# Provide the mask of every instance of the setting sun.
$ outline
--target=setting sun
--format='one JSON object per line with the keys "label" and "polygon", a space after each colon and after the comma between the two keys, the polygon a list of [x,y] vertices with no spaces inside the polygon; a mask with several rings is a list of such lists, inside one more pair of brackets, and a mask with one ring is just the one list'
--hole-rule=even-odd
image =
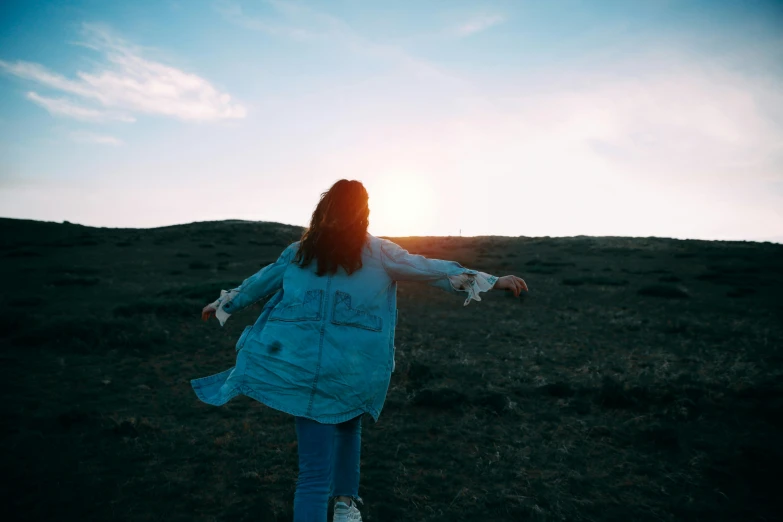
{"label": "setting sun", "polygon": [[429,235],[434,228],[439,205],[439,196],[426,177],[412,172],[391,171],[381,175],[366,184],[369,195],[370,217],[370,232],[376,235],[395,236]]}

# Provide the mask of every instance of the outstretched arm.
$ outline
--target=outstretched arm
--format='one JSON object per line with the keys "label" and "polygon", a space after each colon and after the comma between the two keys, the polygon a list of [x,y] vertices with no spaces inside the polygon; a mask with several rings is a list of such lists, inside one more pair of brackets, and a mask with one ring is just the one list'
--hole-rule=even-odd
{"label": "outstretched arm", "polygon": [[266,266],[242,282],[240,286],[230,290],[221,290],[221,295],[216,301],[205,307],[202,311],[202,319],[206,320],[214,314],[222,326],[231,314],[235,313],[276,292],[282,287],[283,277],[286,268],[293,258],[298,247],[297,241],[285,249],[275,262]]}
{"label": "outstretched arm", "polygon": [[409,280],[425,282],[450,293],[459,294],[464,291],[468,293],[465,306],[472,300],[480,301],[479,293],[494,288],[505,288],[514,291],[517,297],[521,289],[527,289],[522,280],[513,276],[498,277],[464,267],[457,262],[430,258],[423,256],[409,253],[403,248],[389,240],[383,240],[381,247],[381,255],[384,267],[393,280]]}
{"label": "outstretched arm", "polygon": [[439,280],[445,280],[450,276],[454,276],[466,273],[477,274],[477,271],[468,269],[457,262],[430,258],[416,254],[411,254],[406,250],[390,240],[381,240],[381,258],[386,271],[392,279],[400,281],[405,280],[427,282],[431,282]]}

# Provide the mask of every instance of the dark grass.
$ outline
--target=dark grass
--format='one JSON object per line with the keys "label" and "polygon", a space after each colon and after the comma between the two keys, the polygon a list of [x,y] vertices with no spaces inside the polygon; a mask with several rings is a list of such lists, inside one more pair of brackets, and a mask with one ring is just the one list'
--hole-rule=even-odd
{"label": "dark grass", "polygon": [[583,277],[563,279],[562,283],[571,286],[578,286],[586,284],[591,285],[616,286],[623,286],[628,284],[628,280],[612,278],[600,276],[585,276]]}
{"label": "dark grass", "polygon": [[561,269],[557,267],[539,266],[533,266],[526,269],[525,272],[531,274],[529,273],[536,274],[556,274],[561,272]]}
{"label": "dark grass", "polygon": [[685,299],[690,297],[687,291],[679,287],[668,285],[663,285],[659,284],[657,285],[650,285],[640,288],[637,293],[643,296],[648,296],[669,299]]}
{"label": "dark grass", "polygon": [[96,277],[82,277],[66,274],[62,277],[50,280],[50,284],[57,287],[68,286],[92,286],[100,283],[100,279]]}
{"label": "dark grass", "polygon": [[81,266],[67,265],[65,266],[59,266],[48,270],[49,275],[55,274],[65,276],[88,276],[100,274],[101,268]]}
{"label": "dark grass", "polygon": [[[783,465],[783,339],[779,299],[783,276],[776,266],[782,252],[780,245],[639,238],[579,238],[408,238],[398,240],[409,252],[458,261],[469,268],[521,275],[531,288],[522,300],[493,292],[463,308],[462,300],[421,284],[400,283],[396,370],[379,424],[364,418],[361,492],[367,522],[416,521],[768,521],[780,519],[779,471]],[[39,257],[0,257],[7,299],[0,303],[0,354],[4,391],[1,450],[5,515],[12,520],[291,520],[297,458],[292,419],[242,396],[217,409],[198,402],[188,380],[228,369],[235,361],[234,344],[243,327],[256,319],[263,302],[233,316],[225,326],[199,321],[201,308],[275,258],[302,230],[272,223],[210,222],[146,230],[108,229],[4,219],[0,239],[2,249],[41,252]],[[229,255],[219,271],[187,268],[177,254],[204,257],[203,243]],[[50,285],[57,278],[100,279],[97,284]]]}
{"label": "dark grass", "polygon": [[740,288],[735,288],[726,292],[726,296],[731,298],[744,297],[749,296],[756,293],[756,288],[738,287]]}
{"label": "dark grass", "polygon": [[4,254],[5,257],[12,258],[29,258],[40,257],[42,256],[41,252],[33,250],[14,250]]}
{"label": "dark grass", "polygon": [[45,303],[45,301],[43,298],[36,296],[20,296],[9,298],[7,302],[8,306],[13,307],[34,307],[39,306]]}
{"label": "dark grass", "polygon": [[163,317],[182,317],[193,316],[193,312],[198,306],[199,302],[170,299],[160,299],[148,298],[115,307],[113,311],[115,316],[124,317],[133,317],[138,315],[147,314],[155,315]]}
{"label": "dark grass", "polygon": [[220,296],[220,291],[224,289],[229,290],[240,285],[245,278],[239,277],[235,280],[220,280],[201,283],[172,285],[170,288],[166,288],[157,292],[158,296],[191,299],[199,299],[211,302]]}
{"label": "dark grass", "polygon": [[17,347],[55,349],[75,353],[97,353],[114,349],[131,349],[149,351],[159,348],[166,342],[167,334],[157,321],[141,322],[128,319],[103,319],[99,317],[82,317],[77,320],[71,319],[45,319],[38,322],[28,320],[28,324],[17,329],[11,341]]}
{"label": "dark grass", "polygon": [[525,263],[525,266],[539,266],[554,267],[575,266],[575,263],[571,262],[567,262],[547,260],[533,259]]}

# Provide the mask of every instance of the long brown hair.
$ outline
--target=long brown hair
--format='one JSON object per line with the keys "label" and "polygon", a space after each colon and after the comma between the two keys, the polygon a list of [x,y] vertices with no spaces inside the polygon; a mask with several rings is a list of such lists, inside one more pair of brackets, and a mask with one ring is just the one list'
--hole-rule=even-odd
{"label": "long brown hair", "polygon": [[340,179],[328,191],[321,194],[321,198],[312,216],[309,228],[304,231],[295,260],[302,267],[308,266],[314,258],[318,264],[317,274],[321,276],[327,273],[334,274],[337,270],[338,266],[342,266],[349,275],[362,267],[361,254],[367,238],[368,219],[369,215],[368,193],[360,181]]}

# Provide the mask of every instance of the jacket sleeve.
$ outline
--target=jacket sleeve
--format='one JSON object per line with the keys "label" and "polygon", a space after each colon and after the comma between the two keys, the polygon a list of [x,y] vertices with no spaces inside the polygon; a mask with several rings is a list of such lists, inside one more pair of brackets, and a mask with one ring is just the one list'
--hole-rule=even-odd
{"label": "jacket sleeve", "polygon": [[452,294],[461,294],[465,290],[459,290],[452,285],[449,277],[464,274],[478,275],[479,271],[468,269],[457,262],[430,258],[420,255],[412,254],[395,243],[384,239],[381,244],[381,257],[385,270],[393,280],[402,281],[406,280],[425,282]]}
{"label": "jacket sleeve", "polygon": [[217,310],[216,315],[222,326],[230,315],[238,312],[281,289],[283,282],[283,276],[288,265],[296,254],[299,242],[295,242],[287,247],[275,262],[264,267],[254,274],[246,279],[237,287],[228,291],[222,290],[221,295],[215,303]]}

